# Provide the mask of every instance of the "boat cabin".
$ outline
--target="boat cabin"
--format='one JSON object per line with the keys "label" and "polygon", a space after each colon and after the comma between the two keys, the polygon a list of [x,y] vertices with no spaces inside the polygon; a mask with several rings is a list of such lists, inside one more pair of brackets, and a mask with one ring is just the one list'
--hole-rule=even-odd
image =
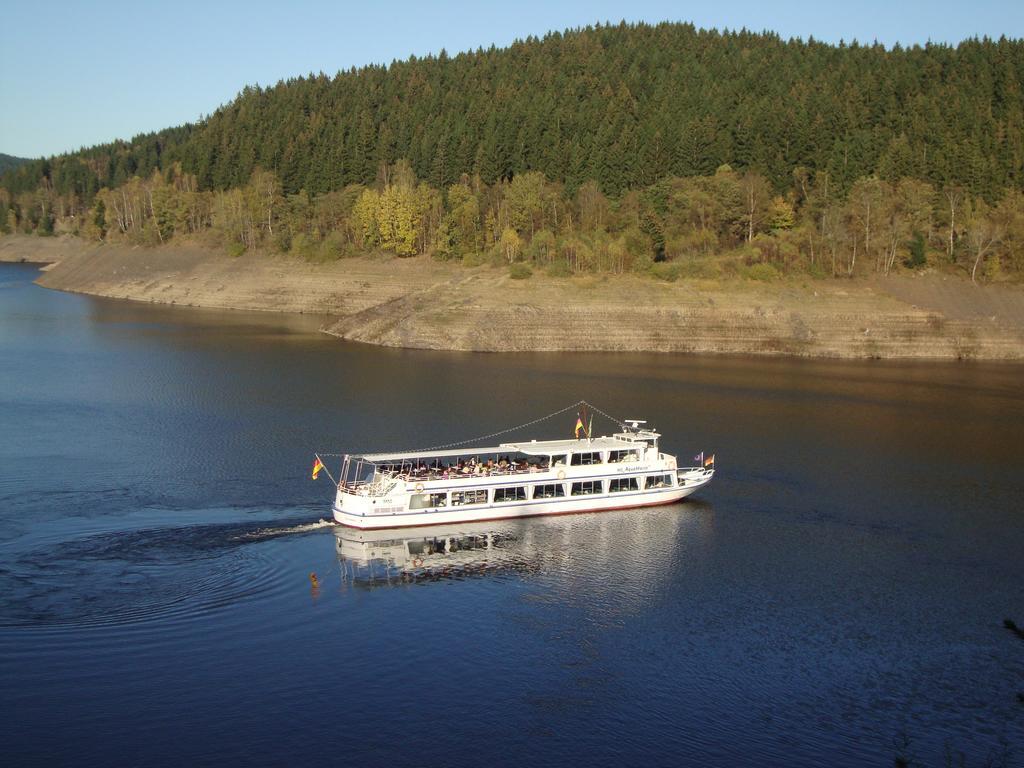
{"label": "boat cabin", "polygon": [[677,502],[709,482],[715,470],[702,467],[678,468],[675,456],[659,452],[660,434],[637,420],[627,420],[615,434],[579,439],[513,441],[487,446],[440,447],[428,450],[345,455],[334,504],[334,517],[340,523],[364,530],[498,519],[640,507]]}
{"label": "boat cabin", "polygon": [[[484,478],[525,476],[562,471],[566,468],[597,468],[602,466],[647,463],[658,458],[658,433],[641,429],[635,423],[620,433],[589,439],[560,440],[505,443],[496,446],[344,456],[339,489],[373,495],[383,495],[399,483],[421,484],[436,481],[480,480]],[[522,500],[523,487],[511,486],[494,501]],[[465,500],[474,492],[467,491],[452,499],[452,504],[477,503]],[[424,507],[445,506],[448,500],[427,498]],[[591,493],[590,486],[580,486],[577,493]]]}

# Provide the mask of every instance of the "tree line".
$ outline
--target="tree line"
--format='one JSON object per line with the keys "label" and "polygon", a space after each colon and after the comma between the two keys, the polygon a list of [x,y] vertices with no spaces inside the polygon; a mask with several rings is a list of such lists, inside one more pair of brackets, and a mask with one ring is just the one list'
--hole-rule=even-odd
{"label": "tree line", "polygon": [[574,190],[533,170],[489,185],[478,176],[465,176],[442,190],[418,179],[408,160],[382,168],[377,185],[354,184],[325,194],[287,193],[277,173],[256,169],[245,184],[222,191],[202,190],[196,177],[176,166],[145,179],[134,177],[115,189],[99,189],[91,206],[75,216],[54,192],[21,193],[12,201],[0,190],[0,212],[5,205],[7,231],[65,230],[93,239],[153,246],[194,236],[217,244],[237,256],[250,250],[289,253],[313,261],[327,261],[382,251],[400,257],[430,254],[437,259],[527,266],[554,274],[647,272],[662,278],[743,276],[768,279],[787,272],[839,277],[935,263],[960,267],[975,280],[1024,276],[1024,193],[1011,188],[992,204],[958,186],[938,187],[908,176],[891,183],[876,176],[862,177],[841,195],[828,173],[796,168],[788,193],[778,195],[768,179],[754,171],[740,172],[725,164],[709,175],[664,178],[648,186],[611,198],[591,179]]}

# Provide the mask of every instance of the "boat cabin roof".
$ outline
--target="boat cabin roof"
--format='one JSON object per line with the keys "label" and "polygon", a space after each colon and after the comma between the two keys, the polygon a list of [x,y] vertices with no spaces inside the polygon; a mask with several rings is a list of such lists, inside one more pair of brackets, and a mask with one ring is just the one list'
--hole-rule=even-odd
{"label": "boat cabin roof", "polygon": [[[557,455],[572,452],[581,453],[608,450],[629,450],[635,448],[638,441],[627,439],[623,436],[603,437],[590,439],[578,439],[539,441],[535,440],[513,443],[504,443],[497,446],[424,451],[378,453],[358,455],[350,457],[373,463],[383,463],[425,459],[480,456],[514,453],[529,455]],[[643,437],[654,436],[654,433],[641,435]]]}
{"label": "boat cabin roof", "polygon": [[590,440],[582,439],[578,440],[574,439],[545,441],[532,441],[523,443],[505,444],[510,447],[514,446],[520,453],[537,455],[560,454],[571,452],[581,453],[608,450],[628,450],[636,448],[637,441],[624,439],[616,436],[610,437],[601,436]]}

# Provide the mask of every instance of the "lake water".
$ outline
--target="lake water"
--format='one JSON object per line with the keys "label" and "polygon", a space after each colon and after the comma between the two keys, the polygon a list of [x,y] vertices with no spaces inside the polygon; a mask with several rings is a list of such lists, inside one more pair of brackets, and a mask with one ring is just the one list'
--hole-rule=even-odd
{"label": "lake water", "polygon": [[[1024,642],[1001,626],[1005,617],[1024,625],[1024,368],[1008,366],[823,362],[642,355],[489,355],[389,350],[343,343],[316,333],[317,319],[164,308],[50,292],[33,285],[34,267],[0,264],[0,751],[7,765],[215,764],[560,765],[892,765],[897,755],[931,766],[964,752],[968,765],[1024,761]],[[367,451],[447,443],[527,421],[584,398],[617,417],[647,418],[664,433],[663,448],[686,458],[704,449],[718,454],[718,472],[712,485],[684,503],[652,509],[407,532],[379,542],[329,525],[330,481],[308,479],[313,451]],[[569,413],[528,436],[569,437],[575,418]],[[425,559],[417,569],[402,553]]]}

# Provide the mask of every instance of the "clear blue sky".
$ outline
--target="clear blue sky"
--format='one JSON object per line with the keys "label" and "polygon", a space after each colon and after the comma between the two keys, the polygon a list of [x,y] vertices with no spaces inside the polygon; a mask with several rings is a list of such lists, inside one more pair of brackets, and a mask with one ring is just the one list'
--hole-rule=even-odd
{"label": "clear blue sky", "polygon": [[333,75],[340,69],[446,50],[451,54],[478,46],[505,45],[517,38],[608,20],[689,21],[700,27],[770,29],[786,37],[892,43],[956,42],[975,35],[1024,37],[1024,0],[931,0],[850,0],[838,4],[822,0],[717,0],[664,2],[641,0],[537,0],[454,2],[359,2],[232,0],[137,0],[127,3],[51,0],[45,3],[15,2],[5,4],[0,42],[0,152],[29,157],[48,155],[195,120],[227,102],[246,84],[271,84],[283,78],[320,71]]}

